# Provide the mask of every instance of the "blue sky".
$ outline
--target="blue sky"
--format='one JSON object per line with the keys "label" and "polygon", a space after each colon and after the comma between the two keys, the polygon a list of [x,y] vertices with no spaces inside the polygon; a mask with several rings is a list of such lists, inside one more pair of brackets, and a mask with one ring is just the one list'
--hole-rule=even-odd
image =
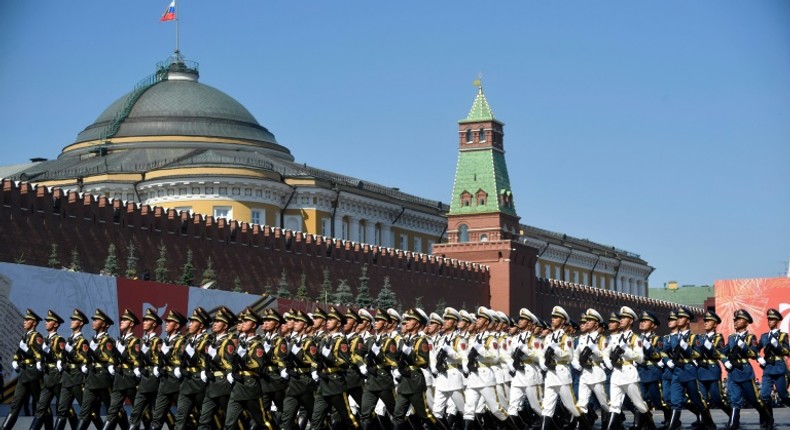
{"label": "blue sky", "polygon": [[[182,54],[200,63],[201,82],[215,86],[243,103],[300,161],[446,202],[450,199],[457,149],[457,121],[465,116],[475,96],[472,80],[482,72],[486,95],[497,117],[506,124],[505,147],[518,211],[524,223],[612,245],[638,253],[657,269],[649,279],[654,287],[673,279],[683,284],[706,284],[718,279],[777,276],[785,270],[790,251],[790,4],[787,0],[579,1],[315,1],[289,2],[180,0]],[[106,108],[171,54],[175,43],[175,24],[158,22],[169,1],[47,2],[7,1],[0,3],[0,137],[4,156],[1,164],[19,163],[36,156],[53,158]]]}

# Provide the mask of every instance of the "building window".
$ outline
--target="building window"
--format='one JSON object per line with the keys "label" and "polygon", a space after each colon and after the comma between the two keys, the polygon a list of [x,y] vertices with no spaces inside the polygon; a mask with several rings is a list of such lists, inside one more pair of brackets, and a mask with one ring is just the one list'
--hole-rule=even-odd
{"label": "building window", "polygon": [[325,217],[322,220],[321,228],[322,228],[321,234],[324,236],[331,236],[331,218]]}
{"label": "building window", "polygon": [[415,237],[414,240],[414,251],[421,253],[423,252],[422,245],[422,239],[419,237]]}
{"label": "building window", "polygon": [[469,241],[469,237],[468,226],[464,224],[460,224],[458,228],[458,241],[463,243]]}
{"label": "building window", "polygon": [[403,250],[408,250],[408,236],[405,234],[401,234],[400,237],[400,249]]}
{"label": "building window", "polygon": [[233,187],[232,190],[232,195],[237,196],[241,194],[240,188],[236,187]]}
{"label": "building window", "polygon": [[187,195],[187,188],[179,188],[179,195],[183,196],[186,195]]}
{"label": "building window", "polygon": [[214,194],[214,190],[213,187],[206,187],[205,189],[205,193],[206,195],[210,195]]}
{"label": "building window", "polygon": [[192,187],[192,194],[195,195],[200,194],[200,188],[198,187]]}
{"label": "building window", "polygon": [[476,195],[476,199],[478,203],[478,205],[482,206],[486,206],[487,194],[484,190],[481,189],[477,191]]}
{"label": "building window", "polygon": [[215,219],[215,220],[221,218],[230,219],[232,211],[232,207],[222,206],[215,206],[213,209],[213,215]]}
{"label": "building window", "polygon": [[472,197],[471,193],[467,191],[463,191],[460,196],[462,206],[464,207],[468,207],[471,205]]}
{"label": "building window", "polygon": [[350,227],[348,218],[344,218],[342,221],[342,224],[341,239],[345,240],[349,240]]}
{"label": "building window", "polygon": [[251,210],[251,223],[256,224],[262,225],[265,224],[265,210],[263,209],[255,209]]}
{"label": "building window", "polygon": [[479,130],[479,141],[481,142],[485,142],[486,140],[486,133],[485,129],[481,128]]}
{"label": "building window", "polygon": [[228,194],[228,191],[227,187],[219,187],[219,195],[223,195],[223,196]]}
{"label": "building window", "polygon": [[255,192],[255,196],[259,198],[262,197],[263,193],[263,191],[259,189],[256,189]]}
{"label": "building window", "polygon": [[481,243],[482,242],[487,242],[488,240],[488,235],[486,234],[481,234],[479,239]]}
{"label": "building window", "polygon": [[472,143],[473,141],[473,134],[471,130],[472,129],[466,129],[466,133],[465,131],[466,137],[466,143]]}
{"label": "building window", "polygon": [[432,248],[435,242],[436,241],[430,240],[428,240],[427,243],[427,252],[428,254],[432,254]]}

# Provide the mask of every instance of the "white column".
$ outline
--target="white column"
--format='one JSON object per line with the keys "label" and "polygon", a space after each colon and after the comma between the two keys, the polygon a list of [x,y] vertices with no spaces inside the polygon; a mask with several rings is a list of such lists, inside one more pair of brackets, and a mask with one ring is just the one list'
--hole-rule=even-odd
{"label": "white column", "polygon": [[358,242],[359,240],[359,218],[354,218],[349,216],[349,238],[351,241]]}
{"label": "white column", "polygon": [[335,214],[334,225],[334,237],[340,239],[342,239],[343,224],[343,217],[341,214],[337,213]]}
{"label": "white column", "polygon": [[375,224],[376,223],[371,220],[366,220],[365,229],[366,230],[365,235],[365,239],[366,243],[372,244],[375,243]]}
{"label": "white column", "polygon": [[388,247],[392,247],[392,235],[391,226],[383,224],[381,226],[381,237],[382,241],[381,246]]}

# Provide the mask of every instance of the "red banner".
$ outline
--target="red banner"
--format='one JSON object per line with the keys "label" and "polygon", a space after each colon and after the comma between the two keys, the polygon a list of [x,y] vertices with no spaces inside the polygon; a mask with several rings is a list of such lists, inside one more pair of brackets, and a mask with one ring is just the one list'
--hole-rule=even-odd
{"label": "red banner", "polygon": [[[118,316],[122,315],[126,307],[141,319],[148,307],[153,308],[160,317],[164,318],[170,309],[174,309],[189,317],[188,310],[189,288],[181,285],[165,284],[148,281],[131,280],[124,278],[117,278],[118,302]],[[135,334],[139,336],[142,334],[142,325],[138,325],[135,329]]]}

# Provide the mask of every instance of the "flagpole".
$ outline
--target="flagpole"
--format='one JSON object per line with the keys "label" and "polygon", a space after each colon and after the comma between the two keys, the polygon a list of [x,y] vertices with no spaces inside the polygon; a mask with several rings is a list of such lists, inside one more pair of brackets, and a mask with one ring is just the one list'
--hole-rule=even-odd
{"label": "flagpole", "polygon": [[[176,49],[175,51],[178,62],[179,61],[181,60],[180,53],[179,41],[180,33],[180,27],[179,21],[180,11],[176,6],[176,15],[175,19],[176,23]],[[177,0],[174,0],[174,5],[176,1]]]}

